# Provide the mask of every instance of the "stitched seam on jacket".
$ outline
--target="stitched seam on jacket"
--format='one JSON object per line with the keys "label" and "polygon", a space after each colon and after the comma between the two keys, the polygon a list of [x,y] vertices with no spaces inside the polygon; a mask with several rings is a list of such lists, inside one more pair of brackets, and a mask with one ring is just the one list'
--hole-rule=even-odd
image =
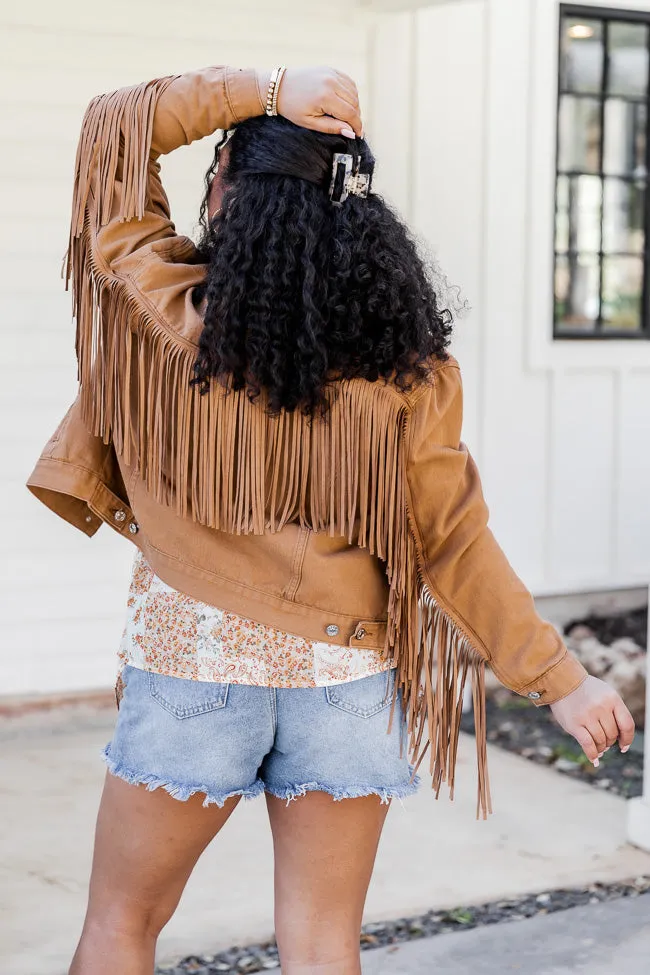
{"label": "stitched seam on jacket", "polygon": [[402,394],[408,406],[413,410],[422,397],[425,395],[428,390],[435,386],[437,379],[439,373],[448,369],[460,370],[459,364],[455,361],[436,361],[430,373],[431,383],[424,382],[417,388],[415,392],[407,392]]}
{"label": "stitched seam on jacket", "polygon": [[[177,557],[160,549],[149,540],[146,545],[163,557],[179,564],[196,570],[199,574],[215,578],[245,590],[262,594],[271,599],[283,602],[288,602],[293,606],[301,606],[308,610],[323,613],[328,612],[325,608],[306,603],[291,602],[281,595],[275,595],[267,591],[237,580],[232,579],[183,559]],[[352,615],[337,611],[336,615],[341,618],[355,622],[359,620],[359,614]],[[370,621],[382,625],[386,624],[387,620],[383,618]]]}
{"label": "stitched seam on jacket", "polygon": [[[413,424],[410,416],[406,447],[406,469],[405,487],[407,508],[411,513],[409,520],[409,528],[415,537],[416,545],[422,558],[422,574],[425,582],[442,609],[448,614],[451,619],[459,622],[473,642],[477,643],[477,649],[481,649],[487,662],[491,662],[491,654],[483,641],[461,613],[452,608],[450,603],[442,595],[433,581],[430,573],[426,568],[426,554],[412,502],[411,486],[408,474],[409,463],[408,459],[411,455],[411,444],[413,433]],[[452,364],[450,368],[459,368]]]}
{"label": "stitched seam on jacket", "polygon": [[228,67],[223,73],[223,81],[226,100],[233,120],[237,123],[241,121],[234,109],[230,88],[230,69]]}
{"label": "stitched seam on jacket", "polygon": [[283,597],[294,602],[302,578],[302,570],[308,542],[311,533],[309,527],[301,526],[294,550],[291,568],[291,576],[283,591]]}
{"label": "stitched seam on jacket", "polygon": [[[100,479],[96,471],[82,466],[78,464],[58,458],[46,456],[40,458],[36,468],[36,471],[41,464],[52,463],[77,471],[85,473],[90,475],[95,485],[100,483]],[[86,496],[80,496],[77,500],[86,500]],[[61,493],[52,488],[46,488],[52,490],[56,493]]]}
{"label": "stitched seam on jacket", "polygon": [[255,74],[255,81],[258,98],[264,115],[266,112],[266,106],[264,98],[263,98],[259,83],[259,78],[257,72]]}
{"label": "stitched seam on jacket", "polygon": [[132,473],[130,478],[128,488],[125,484],[125,489],[127,493],[127,497],[130,505],[131,505],[131,499],[135,493],[135,486],[137,481],[139,477],[139,472],[137,466],[134,466]]}
{"label": "stitched seam on jacket", "polygon": [[560,660],[553,664],[539,676],[523,684],[517,686],[517,690],[523,690],[542,681],[551,674],[556,669],[562,665],[568,659],[573,660],[575,659],[569,653],[568,649],[564,646],[564,653]]}
{"label": "stitched seam on jacket", "polygon": [[[92,258],[102,269],[105,274],[134,294],[137,299],[143,303],[163,329],[181,345],[190,350],[198,351],[198,344],[194,343],[180,335],[167,321],[160,313],[156,307],[146,296],[133,279],[131,271],[121,274],[117,273],[106,260],[97,243],[98,233],[95,227],[90,227],[94,245],[92,249]],[[134,269],[136,272],[147,259],[155,259],[164,264],[157,252],[150,252],[147,255],[143,254],[136,258]],[[173,245],[169,245],[169,249],[178,245],[179,241],[183,239],[182,235],[174,234],[173,237],[160,238],[165,241],[173,241]],[[137,250],[124,255],[120,260],[136,257]]]}
{"label": "stitched seam on jacket", "polygon": [[[118,505],[127,509],[132,518],[133,514],[130,503],[126,502],[118,496],[107,487],[102,479],[99,479],[95,489],[88,502],[89,506],[95,504],[98,510],[100,510],[97,500],[97,496],[104,494],[109,496],[107,500],[114,498]],[[126,521],[123,526],[115,528],[122,535],[127,529]],[[104,516],[108,513],[104,511]]]}
{"label": "stitched seam on jacket", "polygon": [[50,457],[61,438],[71,419],[72,407],[70,407],[61,421],[54,434],[47,445],[43,453],[45,457]]}

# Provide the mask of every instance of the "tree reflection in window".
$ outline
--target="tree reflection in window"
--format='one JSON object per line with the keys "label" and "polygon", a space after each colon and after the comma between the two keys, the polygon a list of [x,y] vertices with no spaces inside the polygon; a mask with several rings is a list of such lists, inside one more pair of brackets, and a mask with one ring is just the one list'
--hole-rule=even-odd
{"label": "tree reflection in window", "polygon": [[560,59],[555,238],[554,333],[556,337],[649,337],[648,305],[648,214],[647,197],[648,147],[647,133],[650,49],[650,14],[621,11],[612,13],[596,8],[562,6],[560,17]]}

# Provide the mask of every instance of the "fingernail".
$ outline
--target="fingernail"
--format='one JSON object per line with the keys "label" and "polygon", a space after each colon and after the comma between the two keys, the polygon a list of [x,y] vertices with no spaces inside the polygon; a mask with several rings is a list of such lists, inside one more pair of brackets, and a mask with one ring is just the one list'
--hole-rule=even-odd
{"label": "fingernail", "polygon": [[620,749],[623,754],[627,753],[629,751],[630,745],[628,745]]}
{"label": "fingernail", "polygon": [[354,130],[347,126],[346,126],[341,129],[341,134],[346,137],[355,139],[356,137]]}
{"label": "fingernail", "polygon": [[598,758],[593,761],[594,768],[598,768],[600,763]]}

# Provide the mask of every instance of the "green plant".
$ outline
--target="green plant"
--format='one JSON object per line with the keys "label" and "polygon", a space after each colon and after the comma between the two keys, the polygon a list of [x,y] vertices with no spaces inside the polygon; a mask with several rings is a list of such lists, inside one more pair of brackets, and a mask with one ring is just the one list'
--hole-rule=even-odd
{"label": "green plant", "polygon": [[447,915],[449,919],[458,924],[465,924],[470,923],[473,919],[473,914],[468,910],[459,908],[451,911]]}
{"label": "green plant", "polygon": [[514,695],[498,703],[499,710],[507,711],[512,710],[519,710],[528,709],[534,707],[528,699],[518,695]]}
{"label": "green plant", "polygon": [[591,761],[586,756],[578,747],[562,743],[557,743],[553,749],[553,759],[561,758],[575,763],[579,766],[593,768]]}

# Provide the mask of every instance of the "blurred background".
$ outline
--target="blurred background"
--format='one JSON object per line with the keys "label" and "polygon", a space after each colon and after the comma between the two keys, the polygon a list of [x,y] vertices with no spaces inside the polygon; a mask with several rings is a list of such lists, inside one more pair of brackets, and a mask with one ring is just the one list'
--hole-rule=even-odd
{"label": "blurred background", "polygon": [[[376,186],[399,208],[472,308],[458,324],[454,349],[463,369],[466,400],[465,438],[480,464],[496,536],[541,606],[593,672],[615,681],[643,724],[650,547],[650,202],[648,198],[650,3],[633,0],[564,4],[551,0],[282,0],[185,0],[114,0],[109,4],[35,0],[29,4],[4,4],[0,13],[2,152],[0,159],[0,359],[2,532],[0,670],[0,711],[10,716],[67,698],[111,693],[133,551],[106,527],[90,541],[41,507],[23,486],[42,448],[76,394],[74,332],[59,272],[67,237],[74,155],[82,113],[91,97],[101,91],[214,63],[241,66],[331,64],[354,76],[359,88],[368,138],[377,156]],[[179,232],[194,233],[212,139],[164,158],[163,175]],[[490,736],[512,750],[552,748],[529,759],[586,777],[575,755],[520,738],[496,715]],[[630,775],[612,773],[612,790],[625,798],[641,796],[641,756]],[[632,837],[650,850],[650,800],[636,799]]]}

